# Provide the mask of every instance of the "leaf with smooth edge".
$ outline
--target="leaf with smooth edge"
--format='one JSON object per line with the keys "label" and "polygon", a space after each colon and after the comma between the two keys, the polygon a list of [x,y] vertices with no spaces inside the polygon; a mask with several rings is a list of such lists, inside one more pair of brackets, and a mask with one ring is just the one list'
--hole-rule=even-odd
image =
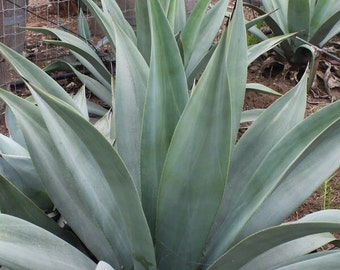
{"label": "leaf with smooth edge", "polygon": [[203,19],[208,7],[210,0],[198,0],[198,1],[194,7],[191,14],[190,15],[184,29],[183,28],[182,38],[184,53],[184,65],[186,66],[188,63],[192,53],[194,52],[193,47],[195,46],[195,42],[199,33]]}
{"label": "leaf with smooth edge", "polygon": [[159,269],[195,269],[200,260],[211,227],[219,206],[228,172],[230,154],[236,139],[241,113],[246,81],[246,38],[241,1],[239,1],[229,29],[223,36],[205,71],[198,83],[183,113],[174,133],[164,166],[159,190],[156,230],[156,252]]}
{"label": "leaf with smooth edge", "polygon": [[17,217],[23,219],[49,231],[59,237],[63,239],[74,246],[81,249],[81,244],[77,237],[73,234],[68,231],[63,230],[51,219],[36,205],[27,197],[12,184],[8,180],[4,178],[0,175],[0,209],[1,213],[6,214]]}
{"label": "leaf with smooth edge", "polygon": [[147,87],[149,72],[149,67],[135,45],[117,25],[116,28],[116,74],[115,93],[116,137],[116,144],[117,150],[127,167],[132,177],[139,192],[141,191],[140,172],[140,149],[142,133],[142,124],[145,99],[145,94]]}
{"label": "leaf with smooth edge", "polygon": [[312,222],[289,223],[274,227],[269,228],[251,235],[235,245],[234,247],[229,250],[207,269],[215,269],[213,270],[226,269],[227,265],[229,270],[238,270],[252,259],[272,248],[289,241],[305,236],[313,234],[340,230],[340,215],[338,212],[336,216],[336,221],[328,221],[326,218],[324,221]]}
{"label": "leaf with smooth edge", "polygon": [[182,31],[184,27],[186,22],[186,18],[185,1],[177,0],[175,0],[170,1],[168,10],[167,15],[168,20],[174,32],[174,34],[176,34]]}
{"label": "leaf with smooth edge", "polygon": [[9,132],[11,138],[17,143],[26,149],[26,144],[22,133],[16,120],[14,115],[8,106],[6,107],[5,116],[5,120],[6,126]]}
{"label": "leaf with smooth edge", "polygon": [[142,200],[144,211],[148,220],[152,235],[154,230],[156,205],[158,190],[158,184],[160,180],[164,160],[175,128],[179,118],[188,100],[188,92],[186,78],[180,53],[174,36],[163,11],[158,1],[148,0],[148,5],[150,13],[150,17],[152,38],[152,51],[150,63],[150,70],[144,110],[143,121],[141,145],[141,178]]}
{"label": "leaf with smooth edge", "polygon": [[[340,154],[340,137],[339,139],[340,125],[339,115],[340,107],[340,102],[332,104],[312,115],[295,128],[273,149],[271,154],[263,165],[263,170],[273,168],[270,164],[274,162],[273,166],[278,163],[281,163],[275,167],[276,171],[284,169],[285,158],[279,157],[284,155],[288,144],[297,149],[303,145],[303,140],[306,140],[307,148],[300,153],[292,157],[293,163],[286,167],[286,171],[279,180],[280,182],[271,193],[263,197],[263,201],[241,232],[240,237],[245,236],[269,226],[280,224],[286,218],[298,207],[335,171],[339,168]],[[312,172],[307,168],[314,168]],[[270,220],[266,219],[270,215]],[[272,159],[275,154],[276,158]],[[277,210],[279,206],[280,211]]]}
{"label": "leaf with smooth edge", "polygon": [[34,84],[44,89],[50,93],[66,102],[72,106],[76,107],[72,99],[57,82],[52,79],[48,74],[43,71],[37,66],[18,53],[11,49],[5,45],[0,43],[0,53],[12,66],[20,76],[29,82]]}
{"label": "leaf with smooth edge", "polygon": [[84,15],[83,10],[81,9],[79,10],[78,21],[78,32],[79,34],[84,40],[89,41],[90,41],[91,37],[91,35],[87,19]]}
{"label": "leaf with smooth edge", "polygon": [[[339,33],[340,29],[340,2],[336,0],[318,0],[314,9],[313,15],[311,16],[310,27],[310,39],[311,43],[323,47],[326,42],[333,36]],[[332,29],[333,25],[335,27]]]}
{"label": "leaf with smooth edge", "polygon": [[262,93],[270,94],[278,96],[283,96],[280,93],[264,85],[257,83],[247,83],[246,88],[247,91],[251,90]]}
{"label": "leaf with smooth edge", "polygon": [[[93,217],[100,226],[104,234],[114,249],[122,267],[129,268],[133,266],[137,269],[143,269],[144,264],[148,264],[152,270],[156,268],[153,246],[151,237],[136,188],[129,174],[120,158],[104,137],[91,125],[85,121],[68,106],[35,88],[39,93],[33,92],[54,141],[66,164],[70,164],[75,184],[82,190],[79,200],[86,204]],[[88,180],[83,183],[84,178]],[[65,154],[67,150],[70,154]]]}
{"label": "leaf with smooth edge", "polygon": [[136,33],[138,38],[137,41],[137,45],[139,50],[143,56],[146,62],[149,64],[150,60],[151,50],[151,34],[150,27],[149,14],[147,6],[147,1],[149,0],[137,0],[135,6],[136,4],[136,22],[137,26]]}
{"label": "leaf with smooth edge", "polygon": [[274,145],[293,127],[303,120],[306,100],[306,89],[307,77],[306,73],[298,85],[285,95],[280,98],[267,109],[260,116],[240,139],[233,151],[228,179],[220,209],[217,217],[217,221],[211,232],[212,234],[210,241],[207,245],[207,258],[210,262],[216,259],[226,250],[231,246],[238,234],[247,221],[249,214],[256,210],[256,205],[264,195],[259,195],[264,193],[270,186],[272,179],[267,178],[267,189],[263,188],[254,179],[254,174],[261,164],[264,158],[271,152]]}
{"label": "leaf with smooth edge", "polygon": [[111,110],[110,110],[101,118],[97,121],[96,121],[94,125],[104,136],[109,142],[111,145],[114,144],[115,140],[115,135],[114,130],[115,130],[112,126],[112,122],[113,114]]}
{"label": "leaf with smooth edge", "polygon": [[98,81],[94,79],[89,76],[85,75],[80,72],[70,64],[66,62],[62,61],[57,61],[44,68],[44,70],[48,72],[48,71],[59,70],[59,69],[68,70],[72,71],[85,86],[88,90],[89,90],[100,99],[107,104],[111,106],[112,104],[112,96],[111,89],[110,85],[105,84],[105,86]]}
{"label": "leaf with smooth edge", "polygon": [[97,266],[95,270],[115,270],[115,269],[105,262],[101,261],[97,264]]}
{"label": "leaf with smooth edge", "polygon": [[[298,32],[299,37],[305,40],[309,40],[310,26],[310,0],[303,0],[295,1],[289,0],[288,3],[287,22],[288,32]],[[291,39],[290,41],[293,46],[294,52],[298,46],[301,45],[301,41],[297,39]]]}
{"label": "leaf with smooth edge", "polygon": [[[37,109],[27,108],[27,102],[6,92],[1,93],[11,107],[20,123],[26,139],[32,159],[56,207],[72,228],[96,257],[106,261],[115,266],[135,266],[137,270],[143,262],[149,262],[155,267],[153,247],[151,238],[135,187],[124,165],[112,147],[96,129],[71,108],[64,103],[36,89],[40,95],[35,94],[35,98],[49,125],[52,133],[48,133]],[[57,111],[58,115],[42,101],[41,96]]]}
{"label": "leaf with smooth edge", "polygon": [[78,250],[59,238],[39,227],[21,219],[3,214],[0,214],[0,264],[8,268],[15,270],[23,269],[34,270],[44,270],[49,269],[53,270],[66,269],[70,269],[79,270],[77,269],[91,270],[95,268],[95,263]]}
{"label": "leaf with smooth edge", "polygon": [[82,3],[84,3],[91,13],[95,18],[101,29],[103,31],[110,42],[114,50],[115,44],[114,27],[112,23],[112,19],[110,15],[108,13],[104,13],[93,0],[82,0]]}
{"label": "leaf with smooth edge", "polygon": [[117,3],[117,1],[107,0],[102,0],[101,2],[103,9],[104,13],[111,17],[111,20],[114,21],[116,27],[118,26],[135,45],[136,43],[136,36],[132,27],[129,22],[125,19],[121,9],[120,8]]}
{"label": "leaf with smooth edge", "polygon": [[312,252],[322,247],[336,239],[331,233],[322,233],[320,234],[310,235],[294,240],[284,243],[267,251],[256,257],[252,260],[243,266],[240,270],[268,269],[272,269],[275,268],[282,263],[286,263],[288,261]]}
{"label": "leaf with smooth edge", "polygon": [[286,261],[283,266],[280,266],[274,269],[281,270],[298,270],[305,269],[312,270],[329,269],[333,269],[335,270],[340,268],[340,252],[338,251],[328,251],[324,252],[319,252],[306,255],[292,261]]}
{"label": "leaf with smooth edge", "polygon": [[[196,20],[200,20],[193,14],[191,15],[187,24],[183,31],[183,35],[184,61],[187,76],[189,76],[194,70],[211,48],[213,41],[216,37],[216,35],[222,24],[229,1],[225,0],[221,0],[216,3],[216,5],[206,12],[202,14],[201,22]],[[197,24],[192,26],[189,23],[195,23],[195,20]],[[193,12],[196,12],[195,7]]]}
{"label": "leaf with smooth edge", "polygon": [[79,91],[76,94],[73,98],[73,99],[78,107],[79,107],[80,112],[81,112],[85,119],[89,120],[89,116],[88,112],[87,103],[85,87],[84,84]]}
{"label": "leaf with smooth edge", "polygon": [[102,84],[108,87],[111,80],[111,75],[109,71],[108,71],[106,67],[99,64],[90,56],[88,55],[82,50],[74,44],[67,42],[60,41],[54,40],[44,40],[45,43],[51,44],[57,46],[61,46],[70,49],[72,53],[78,61],[92,73]]}
{"label": "leaf with smooth edge", "polygon": [[251,110],[247,110],[242,112],[241,120],[240,123],[251,122],[257,121],[255,120],[263,113],[265,109],[253,109]]}
{"label": "leaf with smooth edge", "polygon": [[248,65],[249,65],[260,56],[266,52],[270,50],[276,46],[281,42],[295,35],[295,33],[291,33],[291,34],[284,35],[272,37],[250,47],[249,46],[248,53]]}

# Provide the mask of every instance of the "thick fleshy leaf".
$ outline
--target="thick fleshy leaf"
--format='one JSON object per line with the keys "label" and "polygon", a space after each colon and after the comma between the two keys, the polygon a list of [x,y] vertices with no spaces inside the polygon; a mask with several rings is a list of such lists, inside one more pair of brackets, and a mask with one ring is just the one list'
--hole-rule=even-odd
{"label": "thick fleshy leaf", "polygon": [[88,22],[86,17],[85,17],[82,9],[80,9],[78,17],[78,33],[84,40],[89,41],[90,41],[91,37],[91,35]]}
{"label": "thick fleshy leaf", "polygon": [[6,107],[5,116],[5,120],[6,126],[9,132],[11,138],[17,143],[23,147],[26,148],[26,144],[23,135],[17,122],[14,115],[8,106]]}
{"label": "thick fleshy leaf", "polygon": [[[339,121],[340,101],[325,108],[310,116],[283,138],[283,139],[278,145],[274,147],[270,154],[266,157],[261,165],[262,170],[270,170],[275,166],[275,173],[273,176],[283,170],[277,180],[280,183],[274,184],[275,188],[270,194],[263,196],[262,201],[257,210],[249,220],[241,233],[241,237],[262,229],[266,227],[276,225],[280,223],[286,218],[299,206],[335,171],[340,167],[340,119]],[[291,145],[296,152],[291,151],[289,156],[285,150],[290,151],[287,145]],[[314,168],[312,172],[309,168]],[[266,219],[270,215],[270,220]],[[280,211],[277,210],[279,206]]]}
{"label": "thick fleshy leaf", "polygon": [[281,42],[295,35],[295,33],[293,33],[291,34],[277,36],[264,40],[261,42],[257,44],[250,47],[249,46],[248,53],[248,65],[249,65],[260,56],[266,52],[270,50],[276,46]]}
{"label": "thick fleshy leaf", "polygon": [[46,91],[47,91],[57,97],[71,105],[71,106],[76,107],[71,97],[66,93],[62,87],[47,74],[37,66],[18,53],[3,44],[0,43],[0,53],[12,66],[20,76],[30,83],[32,83],[42,88],[46,87]]}
{"label": "thick fleshy leaf", "polygon": [[274,227],[269,228],[251,235],[235,245],[234,247],[229,250],[207,269],[213,269],[215,270],[228,268],[228,270],[238,270],[252,259],[257,257],[257,256],[270,249],[284,243],[305,236],[325,232],[331,232],[340,230],[340,213],[339,209],[331,218],[326,218],[311,222],[301,222],[289,223]]}
{"label": "thick fleshy leaf", "polygon": [[151,50],[151,32],[150,25],[149,14],[147,6],[147,1],[149,0],[140,0],[136,1],[136,22],[137,26],[136,33],[138,38],[137,39],[137,45],[139,50],[143,56],[146,62],[149,64],[150,60]]}
{"label": "thick fleshy leaf", "polygon": [[[288,33],[299,32],[298,36],[304,40],[309,40],[310,26],[310,0],[303,0],[295,1],[289,0],[288,2],[287,21]],[[295,51],[297,47],[301,46],[301,41],[297,39],[291,39],[290,41]]]}
{"label": "thick fleshy leaf", "polygon": [[[128,268],[134,266],[139,270],[142,264],[149,263],[155,268],[154,252],[151,238],[136,189],[124,165],[112,147],[100,133],[74,110],[59,100],[36,89],[40,95],[35,94],[35,99],[39,104],[50,130],[49,134],[38,110],[28,107],[28,103],[4,91],[1,95],[11,107],[20,123],[33,161],[55,205],[67,222],[96,257],[106,261],[119,268],[123,265]],[[53,111],[49,106],[53,106]]]}
{"label": "thick fleshy leaf", "polygon": [[[249,213],[256,210],[256,202],[260,201],[262,197],[261,192],[265,192],[265,188],[254,180],[254,173],[262,163],[264,158],[271,152],[274,145],[293,127],[303,120],[305,108],[307,75],[305,75],[297,86],[287,94],[279,99],[267,109],[259,117],[241,138],[234,149],[232,157],[230,170],[222,204],[217,217],[217,221],[213,230],[209,244],[207,246],[207,258],[210,262],[214,260],[230,247],[235,240],[235,238],[247,221]],[[269,178],[267,184],[268,189],[272,180]],[[259,195],[255,195],[258,191]]]}
{"label": "thick fleshy leaf", "polygon": [[86,95],[85,86],[83,85],[77,93],[73,97],[73,101],[74,99],[75,103],[78,107],[81,113],[84,117],[85,119],[89,120],[89,115],[87,106],[87,102]]}
{"label": "thick fleshy leaf", "polygon": [[[192,73],[202,60],[208,53],[212,45],[213,41],[216,37],[216,35],[222,24],[229,1],[225,0],[219,0],[208,12],[204,13],[204,16],[199,20],[194,13],[197,10],[194,10],[192,15],[183,31],[184,64],[186,69],[186,73],[188,77]],[[191,23],[197,23],[197,25],[191,25]]]}
{"label": "thick fleshy leaf", "polygon": [[278,92],[264,85],[257,83],[247,83],[246,88],[247,91],[252,90],[254,91],[263,93],[268,94],[279,96],[281,96],[282,95]]}
{"label": "thick fleshy leaf", "polygon": [[106,67],[99,64],[98,65],[95,59],[94,59],[75,44],[71,43],[72,42],[67,42],[55,40],[44,40],[45,43],[51,44],[57,46],[61,46],[70,49],[72,53],[75,57],[82,65],[88,69],[91,74],[96,78],[104,85],[108,87],[111,80],[111,74]]}
{"label": "thick fleshy leaf", "polygon": [[142,123],[145,100],[145,95],[147,87],[149,72],[149,67],[135,45],[117,25],[116,28],[116,73],[115,96],[116,134],[116,144],[117,150],[127,167],[132,177],[139,192],[141,191],[140,172],[140,149],[142,133]]}
{"label": "thick fleshy leaf", "polygon": [[32,223],[50,232],[63,239],[74,246],[81,249],[82,247],[80,242],[78,238],[72,233],[68,231],[62,229],[51,219],[36,205],[26,196],[20,191],[11,183],[0,175],[0,213],[6,214],[20,218]]}
{"label": "thick fleshy leaf", "polygon": [[240,123],[251,122],[257,121],[255,120],[263,113],[265,109],[253,109],[251,110],[247,110],[242,112],[242,114],[241,118]]}
{"label": "thick fleshy leaf", "polygon": [[311,43],[323,47],[328,40],[340,32],[340,2],[336,0],[318,0],[314,9],[313,15],[311,16],[310,27],[310,39],[309,39]]}
{"label": "thick fleshy leaf", "polygon": [[294,240],[284,243],[267,251],[256,257],[252,260],[243,266],[240,270],[266,269],[277,269],[276,267],[281,264],[301,256],[305,255],[314,251],[321,247],[322,247],[336,239],[331,233],[323,233],[319,234],[311,235]]}
{"label": "thick fleshy leaf", "polygon": [[107,104],[111,106],[112,104],[112,95],[111,86],[105,83],[105,85],[102,84],[98,81],[80,72],[70,64],[66,62],[62,61],[57,61],[46,67],[43,69],[47,72],[57,70],[67,70],[72,71],[85,86],[88,90],[89,90],[97,97]]}
{"label": "thick fleshy leaf", "polygon": [[158,187],[165,158],[175,127],[188,99],[188,92],[186,78],[180,53],[178,49],[176,41],[163,10],[158,1],[149,0],[148,5],[150,13],[150,17],[152,38],[152,51],[150,63],[150,71],[143,118],[142,136],[141,145],[141,177],[142,199],[144,210],[148,220],[151,231],[153,234],[155,219],[156,203],[158,191]]}
{"label": "thick fleshy leaf", "polygon": [[95,270],[115,270],[115,269],[105,262],[101,261],[97,264],[97,266]]}
{"label": "thick fleshy leaf", "polygon": [[39,227],[21,219],[3,214],[0,214],[0,264],[10,269],[17,270],[25,269],[32,270],[44,270],[49,269],[53,270],[64,269],[86,269],[91,270],[95,268],[95,264],[91,259],[87,257],[78,250],[59,238]]}
{"label": "thick fleshy leaf", "polygon": [[117,25],[120,29],[130,40],[132,43],[136,44],[136,36],[132,27],[128,21],[124,18],[124,15],[122,11],[117,3],[117,1],[107,0],[101,0],[101,3],[103,8],[104,14],[106,14],[111,17],[111,20],[114,21],[115,25]]}
{"label": "thick fleshy leaf", "polygon": [[340,268],[340,252],[338,251],[334,251],[332,252],[320,252],[311,254],[304,256],[292,261],[286,261],[283,265],[276,268],[274,269],[281,270],[298,270],[305,269],[312,270],[329,269],[333,269],[335,270]]}
{"label": "thick fleshy leaf", "polygon": [[229,29],[223,36],[205,71],[198,83],[187,105],[177,126],[166,159],[159,190],[156,235],[156,250],[160,269],[194,269],[200,261],[208,235],[220,203],[228,172],[230,155],[235,142],[240,120],[246,81],[246,38],[241,1],[239,1]]}

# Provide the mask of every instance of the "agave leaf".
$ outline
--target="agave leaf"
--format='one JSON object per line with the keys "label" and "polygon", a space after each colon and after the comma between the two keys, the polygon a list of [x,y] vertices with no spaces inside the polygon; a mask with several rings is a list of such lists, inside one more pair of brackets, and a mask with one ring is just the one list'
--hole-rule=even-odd
{"label": "agave leaf", "polygon": [[98,104],[94,102],[87,100],[87,103],[88,111],[91,115],[92,114],[99,116],[103,116],[109,111]]}
{"label": "agave leaf", "polygon": [[242,112],[241,120],[240,123],[251,122],[257,121],[255,120],[262,114],[265,109],[253,109],[251,110],[247,110]]}
{"label": "agave leaf", "polygon": [[61,268],[74,269],[87,269],[91,270],[95,268],[94,262],[83,254],[78,250],[56,236],[35,225],[21,219],[3,214],[0,214],[0,264],[14,270],[24,269],[35,270],[42,270],[49,269],[56,270]]}
{"label": "agave leaf", "polygon": [[62,87],[47,74],[34,64],[18,53],[11,49],[5,45],[0,43],[0,53],[12,66],[20,76],[29,82],[31,82],[38,86],[44,88],[45,86],[47,91],[57,97],[66,102],[75,108],[77,108],[73,101],[71,97],[66,93]]}
{"label": "agave leaf", "polygon": [[[295,32],[299,32],[298,36],[305,40],[309,40],[310,26],[310,0],[305,0],[293,1],[289,0],[288,2],[287,21],[288,32],[290,33]],[[301,41],[300,41],[296,39],[292,39],[291,41],[293,45],[294,51],[300,44],[301,46]]]}
{"label": "agave leaf", "polygon": [[14,115],[8,106],[6,108],[5,114],[5,118],[6,126],[9,132],[11,138],[17,143],[23,147],[26,148],[26,144],[22,133],[16,120]]}
{"label": "agave leaf", "polygon": [[249,46],[248,53],[248,65],[250,65],[253,61],[266,52],[270,50],[276,46],[283,41],[295,35],[297,33],[293,33],[285,35],[277,36],[264,40],[261,42],[250,47]]}
{"label": "agave leaf", "polygon": [[[188,31],[193,31],[190,27],[190,25],[186,26],[183,32],[184,63],[186,70],[186,74],[189,76],[204,57],[209,51],[215,38],[217,33],[220,28],[223,21],[228,4],[229,1],[225,0],[221,0],[216,3],[216,5],[206,12],[200,23],[196,26],[199,29],[195,29],[193,33]],[[191,16],[195,16],[194,14]],[[189,40],[194,39],[196,40]]]}
{"label": "agave leaf", "polygon": [[105,262],[101,261],[97,264],[97,266],[95,270],[115,270],[115,269]]}
{"label": "agave leaf", "polygon": [[[278,10],[269,17],[271,17],[275,20],[266,20],[266,21],[271,29],[277,34],[275,35],[281,35],[284,33],[289,33],[288,28],[287,16],[288,12],[288,5],[290,1],[290,0],[286,1],[276,0],[262,0],[262,3],[266,11],[267,10],[271,10],[269,11]],[[279,26],[279,29],[276,27]],[[276,24],[277,26],[274,25]]]}
{"label": "agave leaf", "polygon": [[84,10],[80,9],[78,17],[78,32],[80,36],[81,37],[85,40],[89,42],[91,38],[91,35],[87,19],[84,15],[83,11]]}
{"label": "agave leaf", "polygon": [[88,89],[95,95],[104,102],[108,105],[112,105],[112,99],[111,86],[105,82],[105,86],[98,81],[94,79],[89,76],[85,75],[80,72],[70,64],[66,62],[62,61],[57,61],[44,68],[46,72],[63,69],[61,70],[69,70],[73,72],[77,77],[86,87]]}
{"label": "agave leaf", "polygon": [[[307,77],[306,73],[298,85],[288,93],[280,98],[265,111],[260,116],[240,139],[233,152],[228,180],[220,209],[217,218],[218,221],[212,231],[211,239],[207,246],[207,258],[210,262],[216,259],[234,242],[236,236],[248,220],[248,214],[256,210],[256,202],[260,201],[266,191],[265,187],[269,188],[272,184],[273,178],[268,177],[268,181],[265,186],[254,181],[254,174],[261,164],[264,158],[271,152],[273,147],[290,129],[303,120],[305,108],[306,96],[306,85]],[[258,193],[258,196],[253,193]]]}
{"label": "agave leaf", "polygon": [[[32,108],[27,108],[27,102],[2,90],[2,96],[11,107],[20,123],[26,139],[32,159],[56,207],[81,239],[98,259],[104,260],[117,267],[123,266],[128,268],[134,265],[138,270],[144,262],[148,262],[155,267],[154,255],[152,242],[136,189],[124,165],[112,147],[100,133],[74,110],[62,102],[36,88],[35,99],[43,113],[51,133],[47,131],[40,114]],[[53,167],[47,165],[53,163]],[[30,134],[35,134],[34,138]]]}
{"label": "agave leaf", "polygon": [[256,83],[247,83],[246,87],[247,91],[252,90],[263,93],[268,94],[279,96],[283,96],[280,93],[264,85]]}
{"label": "agave leaf", "polygon": [[286,261],[283,265],[276,268],[274,269],[281,270],[297,270],[304,269],[315,270],[319,270],[320,268],[325,269],[339,269],[340,265],[340,252],[336,251],[331,252],[329,251],[327,252],[319,252],[303,256],[295,260],[291,261]]}
{"label": "agave leaf", "polygon": [[112,146],[113,145],[116,139],[115,136],[114,129],[112,126],[112,122],[113,114],[111,110],[110,110],[101,118],[97,121],[96,122],[94,125],[104,136],[109,142]]}
{"label": "agave leaf", "polygon": [[117,150],[127,167],[132,177],[139,192],[141,191],[140,172],[140,149],[142,133],[142,122],[145,100],[145,94],[147,87],[149,72],[149,67],[135,45],[120,28],[119,26],[116,26],[116,79],[115,89],[116,141]]}
{"label": "agave leaf", "polygon": [[180,32],[184,30],[183,29],[186,23],[186,16],[185,1],[177,0],[175,1],[170,1],[170,4],[169,9],[167,15],[168,20],[173,29],[175,34]]}
{"label": "agave leaf", "polygon": [[104,65],[98,64],[98,62],[76,45],[69,42],[66,42],[54,40],[44,40],[44,42],[50,44],[58,46],[61,46],[70,49],[72,53],[82,65],[86,67],[89,71],[91,73],[104,85],[108,87],[111,80],[111,75],[110,73]]}
{"label": "agave leaf", "polygon": [[[263,201],[254,214],[250,219],[240,235],[245,236],[255,231],[263,229],[264,227],[278,224],[288,216],[312,194],[322,183],[326,179],[335,171],[339,168],[340,152],[340,139],[338,135],[340,130],[340,122],[339,118],[340,102],[337,102],[317,112],[309,117],[289,133],[285,137],[273,150],[278,154],[276,159],[279,159],[284,148],[293,141],[302,146],[301,154],[293,154],[293,157],[286,156],[291,163],[288,167],[286,164],[286,172],[279,179],[280,182],[271,193],[263,197]],[[262,164],[270,171],[269,159],[275,154],[271,153]],[[276,166],[276,171],[280,170],[284,164],[285,159],[281,159],[280,166]],[[298,138],[303,138],[306,144],[304,147]],[[270,215],[270,220],[260,220]],[[320,157],[328,156],[326,158],[320,159]],[[309,168],[314,168],[312,172]],[[272,203],[275,202],[275,207]],[[279,206],[280,211],[277,210]]]}
{"label": "agave leaf", "polygon": [[118,26],[135,45],[136,43],[136,36],[134,31],[132,27],[126,19],[125,19],[123,14],[120,8],[117,3],[117,1],[107,0],[103,0],[101,1],[104,13],[111,17],[111,20],[114,21],[116,27]]}
{"label": "agave leaf", "polygon": [[317,219],[317,221],[288,223],[281,225],[269,228],[251,235],[240,242],[230,249],[213,264],[207,269],[224,269],[228,266],[228,270],[239,269],[252,259],[257,257],[257,256],[270,249],[286,242],[305,236],[318,233],[336,231],[340,229],[340,212],[339,210],[330,218]]}
{"label": "agave leaf", "polygon": [[81,113],[84,117],[85,119],[89,120],[86,95],[85,86],[83,85],[73,98],[73,101],[74,99],[76,105],[78,106]]}
{"label": "agave leaf", "polygon": [[137,26],[136,33],[138,38],[137,41],[137,46],[139,50],[143,56],[146,62],[148,63],[150,62],[151,48],[151,36],[150,23],[149,14],[147,6],[147,1],[149,0],[137,0],[135,6],[136,4],[136,22]]}
{"label": "agave leaf", "polygon": [[28,27],[25,29],[51,35],[60,39],[60,41],[56,40],[45,40],[46,43],[62,46],[71,50],[75,53],[75,56],[80,55],[83,57],[78,60],[86,59],[81,63],[86,67],[93,66],[90,71],[92,71],[92,69],[96,69],[98,72],[100,77],[104,78],[106,81],[110,82],[111,78],[111,74],[109,73],[101,59],[98,55],[94,48],[90,46],[87,42],[73,34],[67,32],[62,30],[52,28],[38,27]]}
{"label": "agave leaf", "polygon": [[159,264],[158,267],[162,269],[195,269],[204,249],[204,245],[218,209],[228,171],[229,160],[239,126],[246,82],[246,38],[241,1],[239,1],[230,27],[223,37],[193,93],[176,128],[165,162],[161,180],[158,201],[156,236],[156,251]]}
{"label": "agave leaf", "polygon": [[[332,37],[339,33],[340,29],[340,22],[339,24],[340,16],[340,5],[339,1],[335,0],[326,1],[324,0],[319,0],[316,4],[310,23],[310,39],[309,41],[313,44],[320,45],[318,46],[323,47],[326,42]],[[326,36],[327,32],[330,34]],[[332,29],[333,25],[335,27]]]}
{"label": "agave leaf", "polygon": [[104,13],[94,1],[90,0],[82,0],[82,3],[84,3],[91,13],[95,18],[101,29],[105,34],[111,44],[113,49],[115,48],[115,44],[114,27],[111,22],[112,22],[112,19],[109,13]]}
{"label": "agave leaf", "polygon": [[150,71],[143,118],[142,136],[141,145],[141,177],[142,201],[145,213],[149,222],[151,233],[154,229],[155,215],[158,186],[164,161],[175,127],[188,99],[188,92],[186,78],[179,50],[171,29],[163,10],[158,1],[149,0],[148,4],[150,13],[150,17],[152,37],[152,51],[150,63]]}
{"label": "agave leaf", "polygon": [[320,233],[322,234],[317,234],[305,236],[298,239],[287,242],[282,244],[267,251],[256,257],[241,268],[240,270],[267,269],[277,269],[277,266],[281,264],[286,264],[292,260],[312,252],[337,239],[330,233]]}
{"label": "agave leaf", "polygon": [[32,223],[43,228],[48,231],[63,239],[77,248],[82,250],[81,244],[78,238],[74,234],[69,232],[62,229],[51,219],[35,204],[26,196],[11,183],[6,179],[0,175],[0,207],[1,213],[6,214],[20,218]]}

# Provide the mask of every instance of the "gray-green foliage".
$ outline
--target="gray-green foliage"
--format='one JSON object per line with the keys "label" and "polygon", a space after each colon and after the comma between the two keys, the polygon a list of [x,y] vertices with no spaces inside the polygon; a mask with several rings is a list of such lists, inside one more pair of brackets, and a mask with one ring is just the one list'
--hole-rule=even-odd
{"label": "gray-green foliage", "polygon": [[[13,161],[0,178],[0,264],[12,269],[139,269],[298,269],[305,267],[339,268],[340,252],[324,252],[307,255],[312,251],[335,240],[331,232],[340,230],[340,210],[327,210],[312,214],[296,222],[282,223],[317,187],[339,167],[340,102],[333,103],[304,120],[307,78],[306,73],[297,86],[262,112],[241,139],[237,139],[239,124],[241,120],[249,55],[246,44],[246,33],[242,10],[242,1],[238,1],[232,20],[213,53],[202,75],[189,96],[187,67],[183,57],[173,29],[181,25],[175,18],[178,11],[176,1],[140,0],[137,14],[148,14],[148,21],[143,41],[150,39],[151,48],[149,53],[130,31],[112,1],[102,1],[103,13],[90,0],[85,2],[96,13],[116,46],[116,78],[97,78],[112,97],[112,108],[98,125],[89,122],[83,90],[78,97],[71,98],[45,73],[4,45],[0,45],[0,51],[20,73],[32,93],[35,102],[21,98],[1,89],[0,96],[8,104],[7,121],[12,140],[3,138],[6,147],[1,147],[1,161],[9,162],[6,158],[25,158],[35,181],[26,183],[21,176],[28,172]],[[42,211],[52,203],[67,222],[67,227],[61,228]],[[199,21],[209,1],[200,0],[192,20]],[[87,66],[100,67],[102,63],[93,55],[89,55]],[[44,204],[37,200],[35,191],[41,191]],[[195,45],[188,41],[186,51],[194,50]],[[201,35],[201,31],[193,31],[193,37]]]}
{"label": "gray-green foliage", "polygon": [[[307,48],[311,51],[311,48],[307,46],[307,42],[318,47],[323,47],[329,40],[340,32],[340,2],[337,0],[303,0],[299,1],[289,0],[262,0],[264,10],[254,6],[251,6],[261,14],[274,11],[269,17],[265,19],[266,22],[273,32],[275,36],[292,33],[298,33],[295,35],[301,39],[293,38],[286,41],[281,44],[282,54],[289,60],[294,63],[306,63],[306,56],[299,50],[302,48]],[[255,35],[262,39],[266,37],[254,28],[252,30]]]}

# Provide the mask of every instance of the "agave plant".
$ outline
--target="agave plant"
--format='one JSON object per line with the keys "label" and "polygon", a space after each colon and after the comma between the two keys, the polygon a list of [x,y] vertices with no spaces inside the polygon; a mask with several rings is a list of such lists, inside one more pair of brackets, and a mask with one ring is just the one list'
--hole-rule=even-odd
{"label": "agave plant", "polygon": [[[308,88],[312,86],[314,76],[315,76],[320,56],[326,52],[320,49],[333,37],[340,33],[340,2],[337,0],[304,0],[300,1],[288,0],[262,0],[264,10],[252,5],[248,5],[262,15],[271,12],[270,16],[266,17],[265,21],[272,31],[274,36],[292,33],[296,33],[296,37],[285,41],[281,43],[280,48],[275,50],[281,55],[293,64],[303,65],[311,60],[311,79]],[[268,38],[262,32],[255,27],[249,30],[259,38],[263,40]],[[326,57],[335,57],[333,56],[326,53]]]}
{"label": "agave plant", "polygon": [[[0,89],[0,95],[9,107],[7,119],[14,144],[6,143],[1,159],[9,163],[12,150],[16,157],[22,155],[32,162],[36,176],[35,188],[27,191],[24,178],[20,187],[14,180],[19,175],[9,174],[0,177],[0,264],[11,269],[160,269],[308,269],[339,267],[340,252],[310,252],[336,239],[330,232],[340,230],[340,210],[330,210],[314,213],[295,222],[282,223],[319,185],[339,167],[340,102],[336,102],[304,119],[307,78],[305,74],[299,84],[264,111],[238,141],[237,137],[246,85],[247,61],[246,31],[242,10],[242,1],[238,1],[232,19],[190,97],[186,71],[173,29],[159,1],[147,0],[151,42],[150,60],[146,59],[126,32],[113,19],[112,23],[116,47],[116,79],[111,81],[114,86],[114,145],[89,122],[83,99],[72,99],[41,70],[31,68],[21,73],[35,100],[26,100]],[[68,225],[60,227],[41,210],[52,203]],[[0,52],[15,65],[27,66],[25,60],[4,45],[0,45]],[[40,204],[31,190],[37,190],[44,194],[44,204]],[[16,169],[16,163],[12,162],[8,168]]]}

